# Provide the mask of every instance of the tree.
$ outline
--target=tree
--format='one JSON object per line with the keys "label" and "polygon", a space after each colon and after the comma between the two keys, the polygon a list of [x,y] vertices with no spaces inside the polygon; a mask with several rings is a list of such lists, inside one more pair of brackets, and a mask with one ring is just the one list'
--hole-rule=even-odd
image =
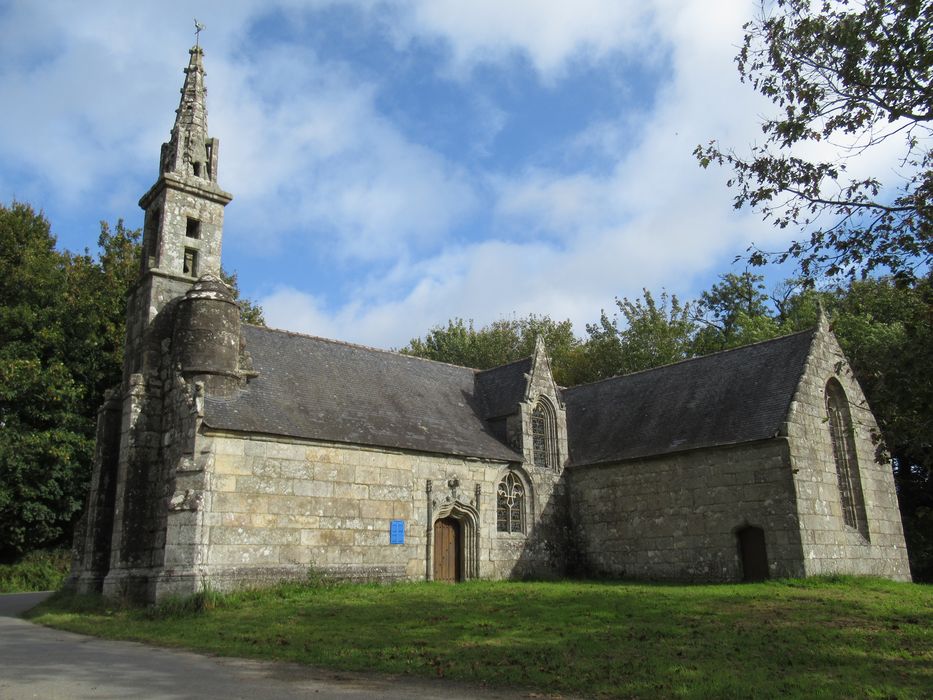
{"label": "tree", "polygon": [[702,355],[758,341],[779,334],[779,328],[768,311],[769,297],[764,293],[765,287],[762,276],[746,271],[739,275],[728,273],[720,276],[720,281],[714,284],[710,290],[703,292],[695,305],[696,319],[701,326],[693,342],[693,354]]}
{"label": "tree", "polygon": [[68,366],[70,316],[67,300],[69,289],[65,257],[58,253],[47,221],[25,204],[14,203],[10,208],[0,206],[0,561],[7,560],[31,549],[66,538],[73,517],[81,505],[93,448],[92,432],[83,413],[85,390]]}
{"label": "tree", "polygon": [[126,293],[139,275],[141,248],[141,233],[139,229],[127,229],[120,219],[113,228],[106,222],[101,221],[97,258],[93,257],[87,249],[80,255],[67,252],[60,253],[66,280],[59,301],[68,320],[63,329],[66,339],[62,360],[78,383],[84,387],[83,415],[94,420],[105,391],[121,381],[125,333]]}
{"label": "tree", "polygon": [[[86,250],[81,254],[57,251],[55,238],[46,219],[25,204],[13,203],[10,207],[0,206],[0,562],[34,549],[69,541],[72,526],[84,502],[91,467],[97,412],[105,391],[119,383],[122,371],[125,330],[126,295],[139,276],[141,231],[127,229],[121,220],[113,227],[102,221],[96,257]],[[241,299],[245,321],[262,324],[262,310],[249,300]],[[236,276],[222,274],[239,299]]]}
{"label": "tree", "polygon": [[449,320],[446,327],[435,326],[423,338],[414,338],[400,351],[405,354],[478,369],[488,369],[530,356],[534,349],[535,340],[540,334],[548,350],[555,379],[559,384],[578,383],[575,374],[582,344],[574,335],[571,321],[554,322],[550,317],[531,314],[522,318],[500,319],[477,330],[472,320],[467,322],[460,318]]}
{"label": "tree", "polygon": [[[805,277],[843,273],[853,276],[887,268],[894,276],[911,276],[928,268],[933,257],[931,227],[933,184],[931,137],[933,114],[933,11],[929,0],[820,0],[776,0],[769,15],[763,7],[758,19],[745,25],[745,41],[736,59],[740,76],[779,108],[779,114],[762,122],[765,144],[753,146],[748,157],[721,148],[715,141],[694,151],[703,168],[715,162],[734,171],[728,186],[736,188],[735,207],[754,207],[780,228],[801,227],[809,236],[777,254],[750,248],[750,262],[757,265],[796,258]],[[870,176],[849,176],[846,165],[851,159],[892,139],[899,139],[899,165]],[[817,142],[829,145],[832,153],[821,158],[808,157]]]}
{"label": "tree", "polygon": [[618,315],[611,318],[603,311],[599,323],[586,325],[589,339],[586,345],[588,367],[593,380],[642,370],[686,359],[692,355],[692,341],[697,328],[692,316],[692,304],[682,304],[676,296],[662,291],[659,304],[649,290],[643,289],[643,298],[633,301],[625,298],[614,301],[626,322],[620,329]]}

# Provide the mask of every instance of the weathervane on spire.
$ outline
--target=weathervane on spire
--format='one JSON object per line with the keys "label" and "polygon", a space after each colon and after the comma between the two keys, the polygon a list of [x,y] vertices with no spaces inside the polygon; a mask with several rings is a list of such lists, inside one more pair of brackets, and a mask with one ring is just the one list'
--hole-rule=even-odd
{"label": "weathervane on spire", "polygon": [[194,22],[196,33],[196,46],[199,46],[199,34],[206,28],[204,24],[199,23],[195,17]]}

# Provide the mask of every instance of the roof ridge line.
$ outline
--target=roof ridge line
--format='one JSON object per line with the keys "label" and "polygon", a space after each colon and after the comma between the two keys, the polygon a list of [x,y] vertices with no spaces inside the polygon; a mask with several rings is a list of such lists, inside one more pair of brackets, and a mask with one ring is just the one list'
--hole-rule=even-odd
{"label": "roof ridge line", "polygon": [[532,359],[533,355],[528,355],[513,361],[485,369],[480,370],[480,369],[474,370],[479,374],[489,372],[507,367]]}
{"label": "roof ridge line", "polygon": [[656,371],[678,365],[702,360],[716,356],[782,340],[807,333],[815,333],[819,329],[815,326],[810,328],[780,336],[721,350],[704,355],[687,358],[674,362],[628,373],[576,385],[561,390],[568,391],[601,383]]}
{"label": "roof ridge line", "polygon": [[321,341],[332,344],[347,347],[382,353],[408,359],[431,363],[437,365],[443,365],[473,372],[474,374],[483,371],[473,368],[446,362],[439,361],[403,353],[399,351],[372,346],[305,333],[266,326],[245,323],[241,324],[259,329],[295,337]]}

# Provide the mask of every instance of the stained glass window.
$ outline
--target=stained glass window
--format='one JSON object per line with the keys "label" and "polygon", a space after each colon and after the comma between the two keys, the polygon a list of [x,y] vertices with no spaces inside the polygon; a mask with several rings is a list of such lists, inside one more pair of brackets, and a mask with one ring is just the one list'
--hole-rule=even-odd
{"label": "stained glass window", "polygon": [[522,482],[515,474],[510,471],[499,484],[497,490],[497,530],[501,532],[524,532],[524,501],[525,491]]}

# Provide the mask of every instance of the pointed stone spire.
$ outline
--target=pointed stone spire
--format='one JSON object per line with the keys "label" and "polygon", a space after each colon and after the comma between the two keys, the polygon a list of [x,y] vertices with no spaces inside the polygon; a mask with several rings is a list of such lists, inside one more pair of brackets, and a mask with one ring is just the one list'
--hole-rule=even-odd
{"label": "pointed stone spire", "polygon": [[208,137],[207,122],[205,75],[203,64],[203,49],[198,44],[189,50],[190,57],[188,66],[184,69],[185,79],[170,141],[163,145],[160,174],[173,173],[180,175],[201,178],[210,182],[216,182],[217,150],[216,140]]}
{"label": "pointed stone spire", "polygon": [[158,180],[139,201],[145,212],[141,277],[152,299],[140,307],[145,318],[143,326],[147,325],[168,301],[184,295],[195,280],[205,274],[220,275],[224,208],[233,197],[220,188],[217,181],[219,140],[208,137],[205,79],[202,47],[196,45],[191,48],[180,99],[169,141],[162,144]]}
{"label": "pointed stone spire", "polygon": [[542,355],[546,353],[546,346],[544,340],[543,335],[539,333],[535,338],[535,342],[534,355],[537,357]]}
{"label": "pointed stone spire", "polygon": [[[535,338],[535,344],[531,359],[531,366],[529,372],[526,376],[527,380],[525,395],[525,401],[532,400],[540,394],[543,386],[548,386],[556,388],[553,377],[550,358],[543,335],[539,333]],[[557,400],[560,405],[560,397],[558,396]]]}
{"label": "pointed stone spire", "polygon": [[818,298],[817,303],[818,318],[817,316],[817,328],[821,331],[828,331],[831,327],[830,320],[825,310],[822,300]]}

